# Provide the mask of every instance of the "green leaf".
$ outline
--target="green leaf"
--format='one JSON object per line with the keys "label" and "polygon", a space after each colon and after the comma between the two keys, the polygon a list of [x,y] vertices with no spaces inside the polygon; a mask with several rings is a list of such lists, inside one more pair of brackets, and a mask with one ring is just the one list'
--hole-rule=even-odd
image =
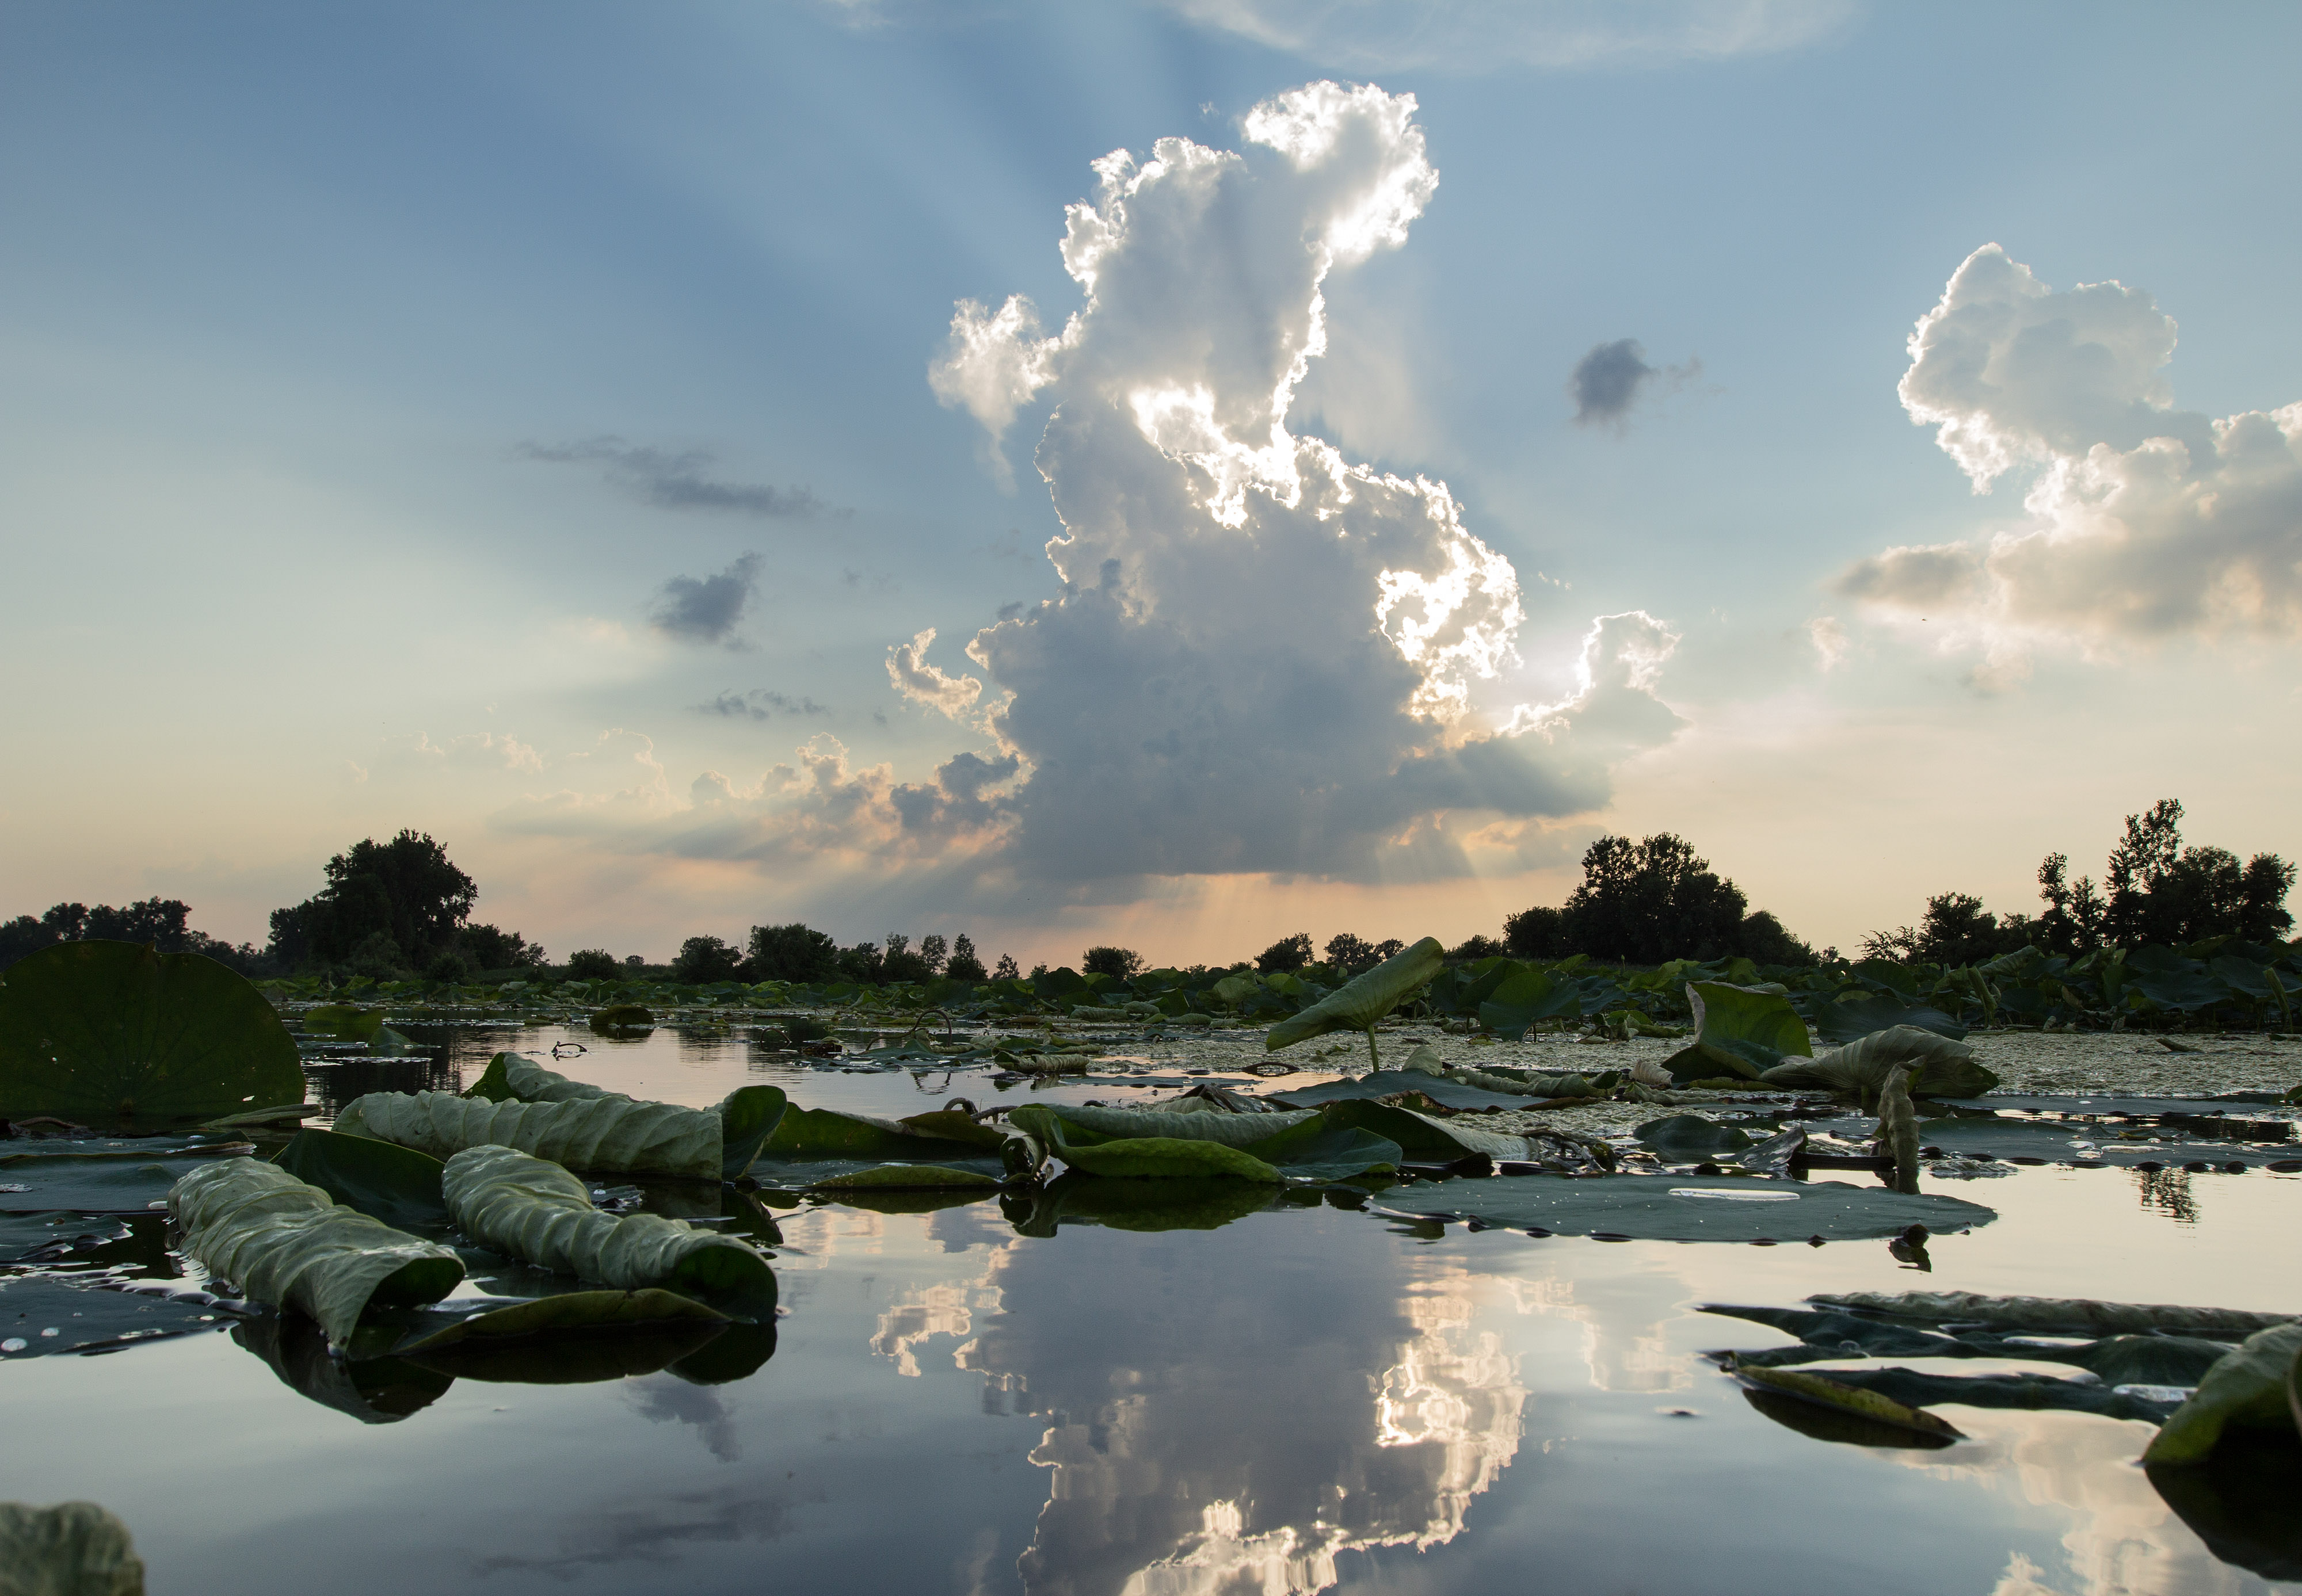
{"label": "green leaf", "polygon": [[1752,1146],[1750,1136],[1742,1130],[1696,1115],[1680,1114],[1651,1121],[1637,1126],[1634,1134],[1642,1145],[1667,1158],[1707,1156],[1715,1153],[1741,1151]]}
{"label": "green leaf", "polygon": [[1522,966],[1492,988],[1492,995],[1478,1004],[1476,1013],[1483,1027],[1507,1040],[1521,1039],[1535,1022],[1544,1019],[1579,1016],[1583,1011],[1581,988],[1577,983]]}
{"label": "green leaf", "polygon": [[1746,1079],[1758,1079],[1762,1071],[1781,1063],[1786,1055],[1808,1056],[1812,1053],[1806,1025],[1780,987],[1753,988],[1714,981],[1688,982],[1685,988],[1695,1021],[1696,1041],[1665,1063],[1676,1079],[1696,1079],[1718,1073],[1714,1065]]}
{"label": "green leaf", "polygon": [[1338,1029],[1368,1031],[1397,1006],[1429,983],[1443,968],[1444,949],[1435,937],[1425,937],[1394,957],[1352,979],[1340,988],[1270,1029],[1264,1037],[1267,1053]]}
{"label": "green leaf", "polygon": [[256,1299],[297,1306],[318,1322],[332,1343],[344,1343],[369,1305],[419,1305],[441,1298],[464,1278],[464,1264],[448,1248],[416,1239],[332,1200],[327,1193],[269,1163],[242,1157],[212,1163],[184,1177],[169,1194],[170,1213],[184,1231],[184,1249],[214,1274],[231,1280]]}
{"label": "green leaf", "polygon": [[5,1570],[7,1591],[29,1596],[145,1596],[144,1565],[135,1553],[128,1527],[117,1517],[97,1504],[75,1500],[44,1508],[0,1502],[0,1570]]}
{"label": "green leaf", "polygon": [[2302,1424],[2289,1397],[2289,1378],[2302,1350],[2302,1319],[2257,1331],[2209,1370],[2189,1399],[2170,1418],[2141,1456],[2144,1465],[2179,1465],[2202,1463],[2211,1456],[2229,1426],[2284,1431]]}
{"label": "green leaf", "polygon": [[415,1230],[445,1229],[451,1222],[441,1188],[442,1162],[421,1152],[383,1140],[307,1128],[298,1131],[272,1160],[278,1167],[327,1192],[332,1198],[393,1227]]}
{"label": "green leaf", "polygon": [[1988,1207],[1935,1195],[1907,1196],[1885,1187],[1683,1175],[1613,1175],[1595,1179],[1536,1174],[1447,1180],[1385,1192],[1382,1207],[1410,1215],[1477,1217],[1491,1223],[1568,1235],[1599,1234],[1672,1241],[1836,1240],[1893,1237],[1917,1222],[1939,1233],[1989,1222],[1996,1214]]}
{"label": "green leaf", "polygon": [[772,1317],[776,1297],[775,1278],[765,1256],[739,1239],[651,1214],[608,1214],[594,1208],[585,1182],[558,1163],[500,1146],[471,1147],[452,1156],[444,1166],[442,1189],[455,1224],[471,1241],[525,1262],[592,1283],[633,1290],[660,1288],[711,1301],[744,1318]]}
{"label": "green leaf", "polygon": [[25,1187],[23,1191],[0,1192],[0,1208],[19,1212],[70,1209],[85,1214],[143,1214],[164,1201],[178,1180],[220,1159],[243,1155],[254,1150],[252,1143],[235,1141],[198,1145],[172,1138],[126,1142],[98,1139],[76,1139],[33,1144],[39,1150],[0,1155],[0,1184]]}
{"label": "green leaf", "polygon": [[118,1279],[83,1273],[18,1273],[0,1277],[0,1318],[13,1326],[8,1336],[25,1341],[22,1349],[0,1353],[0,1362],[14,1362],[46,1355],[109,1352],[156,1340],[225,1328],[238,1315],[206,1294],[162,1295],[117,1288]]}
{"label": "green leaf", "polygon": [[1853,992],[1831,1002],[1814,1004],[1814,1029],[1825,1040],[1843,1044],[1896,1026],[1911,1026],[1954,1039],[1964,1037],[1967,1029],[1950,1015],[1928,1005],[1908,1004],[1895,996]]}
{"label": "green leaf", "polygon": [[1283,1201],[1283,1195],[1268,1185],[1238,1179],[1183,1177],[1155,1180],[1107,1180],[1080,1173],[1064,1173],[1035,1194],[1029,1214],[1014,1222],[1019,1234],[1041,1238],[1055,1236],[1060,1226],[1086,1224],[1135,1232],[1215,1229]]}
{"label": "green leaf", "polygon": [[382,1029],[385,1016],[382,1007],[365,1008],[341,1004],[328,1004],[307,1011],[300,1017],[307,1031],[365,1044]]}
{"label": "green leaf", "polygon": [[99,1127],[205,1120],[256,1106],[301,1101],[305,1086],[295,1043],[267,1000],[248,982],[220,963],[195,953],[159,954],[144,945],[105,940],[59,944],[32,953],[0,973],[0,1118],[21,1119],[48,1115]]}
{"label": "green leaf", "polygon": [[[1108,1137],[1085,1125],[1076,1125],[1049,1105],[1031,1104],[1014,1109],[1010,1121],[1036,1138],[1067,1165],[1090,1174],[1118,1178],[1193,1178],[1226,1177],[1276,1185],[1283,1180],[1279,1172],[1265,1162],[1221,1140],[1202,1137],[1189,1139],[1170,1136]],[[1215,1116],[1169,1115],[1170,1120]]]}
{"label": "green leaf", "polygon": [[1542,1155],[1527,1136],[1483,1130],[1394,1105],[1365,1100],[1345,1098],[1329,1102],[1322,1112],[1332,1126],[1365,1130],[1398,1146],[1407,1157],[1423,1162],[1449,1163],[1479,1154],[1494,1160],[1533,1161]]}
{"label": "green leaf", "polygon": [[597,1034],[612,1035],[621,1031],[650,1028],[655,1023],[653,1015],[644,1006],[635,1004],[612,1004],[597,1012],[590,1018],[590,1027]]}
{"label": "green leaf", "polygon": [[1004,1182],[985,1172],[935,1165],[887,1163],[811,1181],[809,1189],[836,1192],[878,1190],[977,1190],[989,1192],[999,1190]]}

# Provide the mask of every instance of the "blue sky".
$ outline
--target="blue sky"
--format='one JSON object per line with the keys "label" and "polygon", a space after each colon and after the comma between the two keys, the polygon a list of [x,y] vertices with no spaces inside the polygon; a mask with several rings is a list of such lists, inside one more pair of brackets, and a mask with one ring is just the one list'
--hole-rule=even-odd
{"label": "blue sky", "polygon": [[[1676,829],[1818,945],[1914,918],[1926,894],[1954,886],[2018,909],[2048,847],[2092,867],[2126,812],[2180,795],[2197,839],[2292,853],[2296,495],[2284,466],[2252,466],[2250,544],[2175,505],[2105,533],[2096,517],[2156,433],[2082,428],[2099,378],[2156,416],[2273,413],[2302,398],[2285,74],[2302,21],[2281,8],[1362,5],[1255,4],[0,7],[0,526],[10,550],[15,757],[0,780],[10,911],[170,892],[211,930],[260,938],[265,911],[312,891],[327,853],[403,824],[434,832],[483,883],[482,916],[567,946],[666,953],[683,934],[802,917],[843,937],[961,929],[1029,960],[1114,937],[1162,959],[1233,959],[1290,930],[1458,937],[1567,890],[1581,846],[1602,830]],[[1194,819],[1127,762],[1149,737],[1142,654],[1101,648],[1091,596],[1018,613],[1021,690],[962,651],[1005,608],[1064,598],[1044,544],[1065,530],[1031,457],[1053,414],[1080,417],[1117,390],[1080,374],[1283,306],[1206,281],[1180,307],[1099,308],[1104,340],[1021,402],[994,469],[983,425],[929,386],[958,303],[1028,296],[1050,337],[1087,301],[1056,248],[1103,155],[1172,137],[1245,156],[1237,204],[1269,223],[1129,245],[1173,281],[1211,259],[1291,271],[1281,160],[1242,131],[1256,106],[1323,80],[1406,96],[1434,187],[1390,242],[1325,274],[1326,349],[1296,384],[1285,427],[1378,473],[1444,483],[1465,535],[1509,564],[1523,617],[1463,718],[1443,723],[1385,700],[1403,667],[1350,584],[1373,576],[1248,527],[1269,558],[1217,576],[1186,527],[1128,529],[1164,598],[1112,610],[1113,637],[1165,625],[1214,716]],[[2032,276],[1961,314],[2080,326],[2080,349],[2011,401],[1951,389],[1945,403],[2020,458],[1986,496],[1898,398],[1913,327],[1973,252],[1994,241]],[[1577,425],[1567,375],[1594,347],[1629,339],[1653,371],[1623,415]],[[1663,656],[1586,686],[1575,672],[1595,617],[1649,617]],[[2032,538],[1954,591],[1885,550]],[[898,691],[888,651],[935,627],[925,660],[973,699]],[[2199,603],[2147,621],[2124,602],[2203,569]],[[1090,500],[1126,466],[1081,453],[1066,490]],[[961,753],[1004,773],[966,791],[935,774]],[[2141,293],[2107,305],[2052,297],[2111,279]],[[2077,484],[2057,507],[2024,495],[2058,472]],[[2180,324],[2170,363],[2146,349],[2163,315]]]}

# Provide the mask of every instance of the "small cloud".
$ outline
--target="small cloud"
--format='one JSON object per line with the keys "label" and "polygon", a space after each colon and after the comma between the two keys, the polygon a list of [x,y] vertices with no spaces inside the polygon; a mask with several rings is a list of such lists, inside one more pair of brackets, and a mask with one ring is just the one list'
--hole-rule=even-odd
{"label": "small cloud", "polygon": [[794,697],[767,689],[753,689],[743,693],[722,692],[712,701],[691,706],[695,713],[765,721],[778,716],[797,717],[828,716],[831,711],[809,697]]}
{"label": "small cloud", "polygon": [[918,633],[908,644],[890,645],[886,667],[891,682],[904,697],[930,706],[956,720],[980,697],[983,684],[973,676],[951,677],[925,659],[926,652],[937,635],[937,629],[931,626]]}
{"label": "small cloud", "polygon": [[807,488],[733,483],[712,479],[704,473],[715,457],[701,449],[676,453],[628,443],[618,437],[609,435],[568,444],[552,445],[522,442],[513,451],[521,458],[552,463],[597,463],[604,466],[603,480],[645,503],[667,509],[721,511],[767,518],[806,518],[826,514],[828,508]]}
{"label": "small cloud", "polygon": [[1660,380],[1666,391],[1674,391],[1701,374],[1701,361],[1692,358],[1684,366],[1656,367],[1645,363],[1643,348],[1637,340],[1628,338],[1594,345],[1572,369],[1566,387],[1577,409],[1574,419],[1578,425],[1610,425],[1619,431],[1627,425],[1629,415],[1648,385]]}
{"label": "small cloud", "polygon": [[652,626],[668,636],[693,643],[723,643],[735,648],[735,632],[755,592],[760,559],[756,553],[746,552],[719,575],[700,578],[680,575],[667,581],[660,589],[662,601],[651,616]]}
{"label": "small cloud", "polygon": [[1850,642],[1844,627],[1835,617],[1825,616],[1810,622],[1807,630],[1819,659],[1819,668],[1827,674],[1843,663],[1849,651]]}

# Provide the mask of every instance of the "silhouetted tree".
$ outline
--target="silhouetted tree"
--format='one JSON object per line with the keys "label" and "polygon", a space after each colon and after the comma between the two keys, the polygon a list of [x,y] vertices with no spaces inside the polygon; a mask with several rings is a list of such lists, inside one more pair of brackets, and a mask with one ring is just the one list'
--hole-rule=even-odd
{"label": "silhouetted tree", "polygon": [[993,979],[1019,979],[1021,972],[1016,962],[1011,955],[1003,953],[997,962],[993,973]]}
{"label": "silhouetted tree", "polygon": [[1684,839],[1665,832],[1634,843],[1622,836],[1601,836],[1587,849],[1583,861],[1584,878],[1563,910],[1567,939],[1575,950],[1600,959],[1654,965],[1678,957],[1709,960],[1734,953],[1746,910],[1745,895],[1731,882],[1715,874]]}
{"label": "silhouetted tree", "polygon": [[567,962],[570,978],[586,980],[614,979],[621,973],[622,967],[613,955],[603,949],[585,949],[572,953]]}
{"label": "silhouetted tree", "polygon": [[1522,959],[1557,959],[1568,956],[1574,951],[1568,946],[1564,911],[1546,906],[1534,906],[1507,917],[1504,925],[1504,945],[1510,955]]}
{"label": "silhouetted tree", "polygon": [[365,839],[326,862],[326,886],[303,903],[273,911],[272,952],[293,968],[315,962],[342,962],[377,933],[384,934],[407,964],[426,963],[449,945],[468,919],[476,898],[476,884],[449,860],[442,846],[428,836],[405,828],[387,844]]}
{"label": "silhouetted tree", "polygon": [[1506,955],[1508,951],[1503,943],[1482,934],[1474,934],[1448,952],[1446,956],[1450,962],[1461,962]]}
{"label": "silhouetted tree", "polygon": [[1349,971],[1356,971],[1368,968],[1380,962],[1374,945],[1354,934],[1344,932],[1329,938],[1323,951],[1323,959],[1328,965]]}
{"label": "silhouetted tree", "polygon": [[1308,932],[1299,932],[1269,945],[1256,960],[1256,969],[1265,974],[1298,970],[1311,962],[1314,956],[1314,946]]}
{"label": "silhouetted tree", "polygon": [[522,934],[504,931],[489,924],[469,924],[462,928],[456,939],[456,945],[477,971],[543,968],[550,962],[543,947],[528,943]]}
{"label": "silhouetted tree", "polygon": [[879,979],[884,982],[924,982],[932,979],[935,972],[928,961],[919,953],[912,950],[909,936],[890,933],[885,939],[886,950],[881,961]]}
{"label": "silhouetted tree", "polygon": [[818,982],[835,979],[841,971],[840,953],[832,937],[799,922],[778,926],[755,926],[751,928],[744,974],[752,981]]}
{"label": "silhouetted tree", "polygon": [[1097,974],[1125,979],[1139,972],[1144,963],[1141,955],[1133,950],[1110,945],[1100,945],[1088,948],[1082,955],[1082,974]]}
{"label": "silhouetted tree", "polygon": [[735,980],[740,973],[742,954],[725,940],[712,936],[695,936],[684,940],[671,967],[674,980],[693,984],[707,984]]}
{"label": "silhouetted tree", "polygon": [[943,971],[946,978],[954,980],[979,982],[989,979],[987,970],[970,937],[961,932],[954,939],[950,954]]}

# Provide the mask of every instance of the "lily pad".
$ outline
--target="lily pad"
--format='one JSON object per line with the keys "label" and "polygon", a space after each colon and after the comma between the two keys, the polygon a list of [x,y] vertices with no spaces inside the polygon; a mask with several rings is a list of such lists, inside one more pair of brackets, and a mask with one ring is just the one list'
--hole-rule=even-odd
{"label": "lily pad", "polygon": [[1964,1038],[1968,1029],[1952,1016],[1927,1004],[1910,1004],[1890,994],[1849,997],[1813,1004],[1813,1026],[1818,1035],[1835,1044],[1844,1044],[1897,1026],[1909,1026],[1954,1039]]}
{"label": "lily pad", "polygon": [[0,1362],[55,1354],[109,1351],[139,1343],[229,1327],[247,1315],[245,1307],[236,1308],[202,1292],[175,1293],[121,1289],[116,1281],[74,1282],[67,1276],[29,1274],[0,1278]]}
{"label": "lily pad", "polygon": [[1382,1210],[1415,1217],[1477,1218],[1494,1225],[1539,1229],[1550,1234],[1619,1236],[1634,1239],[1743,1242],[1862,1239],[1893,1237],[1916,1222],[1938,1233],[1979,1226],[1997,1217],[1988,1207],[1933,1194],[1905,1195],[1884,1187],[1859,1187],[1835,1182],[1802,1183],[1743,1178],[1662,1175],[1581,1177],[1537,1174],[1458,1180],[1387,1191],[1378,1201]]}
{"label": "lily pad", "polygon": [[171,1188],[184,1176],[221,1158],[247,1155],[253,1144],[221,1140],[202,1144],[172,1138],[130,1140],[92,1138],[34,1143],[34,1150],[0,1155],[0,1210],[18,1212],[70,1209],[84,1214],[139,1214],[164,1204]]}
{"label": "lily pad", "polygon": [[2245,1335],[2291,1323],[2293,1315],[2176,1305],[2122,1304],[2098,1300],[2003,1296],[1962,1291],[1816,1293],[1808,1301],[1917,1321],[1988,1326],[1998,1330],[2106,1335],[2163,1332],[2203,1336]]}
{"label": "lily pad", "polygon": [[1447,1107],[1461,1110],[1522,1109],[1527,1106],[1526,1096],[1471,1086],[1422,1071],[1382,1071],[1355,1078],[1349,1077],[1265,1096],[1264,1101],[1296,1107],[1314,1107],[1328,1103],[1347,1100],[1376,1100],[1407,1092],[1417,1092]]}
{"label": "lily pad", "polygon": [[2189,1399],[2167,1422],[2142,1455],[2144,1465],[2188,1465],[2203,1461],[2214,1453],[2229,1426],[2276,1432],[2292,1436],[2298,1421],[2289,1399],[2289,1377],[2302,1349],[2302,1319],[2257,1331],[2210,1368]]}
{"label": "lily pad", "polygon": [[1709,1120],[1698,1115],[1679,1114],[1648,1121],[1636,1127],[1634,1136],[1641,1145],[1667,1159],[1705,1158],[1716,1153],[1735,1152],[1752,1147],[1752,1138],[1740,1128]]}
{"label": "lily pad", "polygon": [[973,1188],[981,1179],[995,1181],[1027,1172],[1031,1156],[1023,1139],[957,1112],[939,1111],[897,1120],[794,1107],[785,1113],[765,1142],[752,1177],[760,1186],[797,1191],[887,1166],[898,1166],[906,1172],[888,1179],[913,1190],[937,1187]]}
{"label": "lily pad", "polygon": [[300,1101],[305,1088],[297,1047],[271,1004],[255,987],[223,965],[196,953],[160,954],[146,945],[92,940],[59,944],[29,954],[0,974],[0,1118],[21,1119],[48,1115],[101,1128],[163,1125],[199,1121],[257,1106]]}

